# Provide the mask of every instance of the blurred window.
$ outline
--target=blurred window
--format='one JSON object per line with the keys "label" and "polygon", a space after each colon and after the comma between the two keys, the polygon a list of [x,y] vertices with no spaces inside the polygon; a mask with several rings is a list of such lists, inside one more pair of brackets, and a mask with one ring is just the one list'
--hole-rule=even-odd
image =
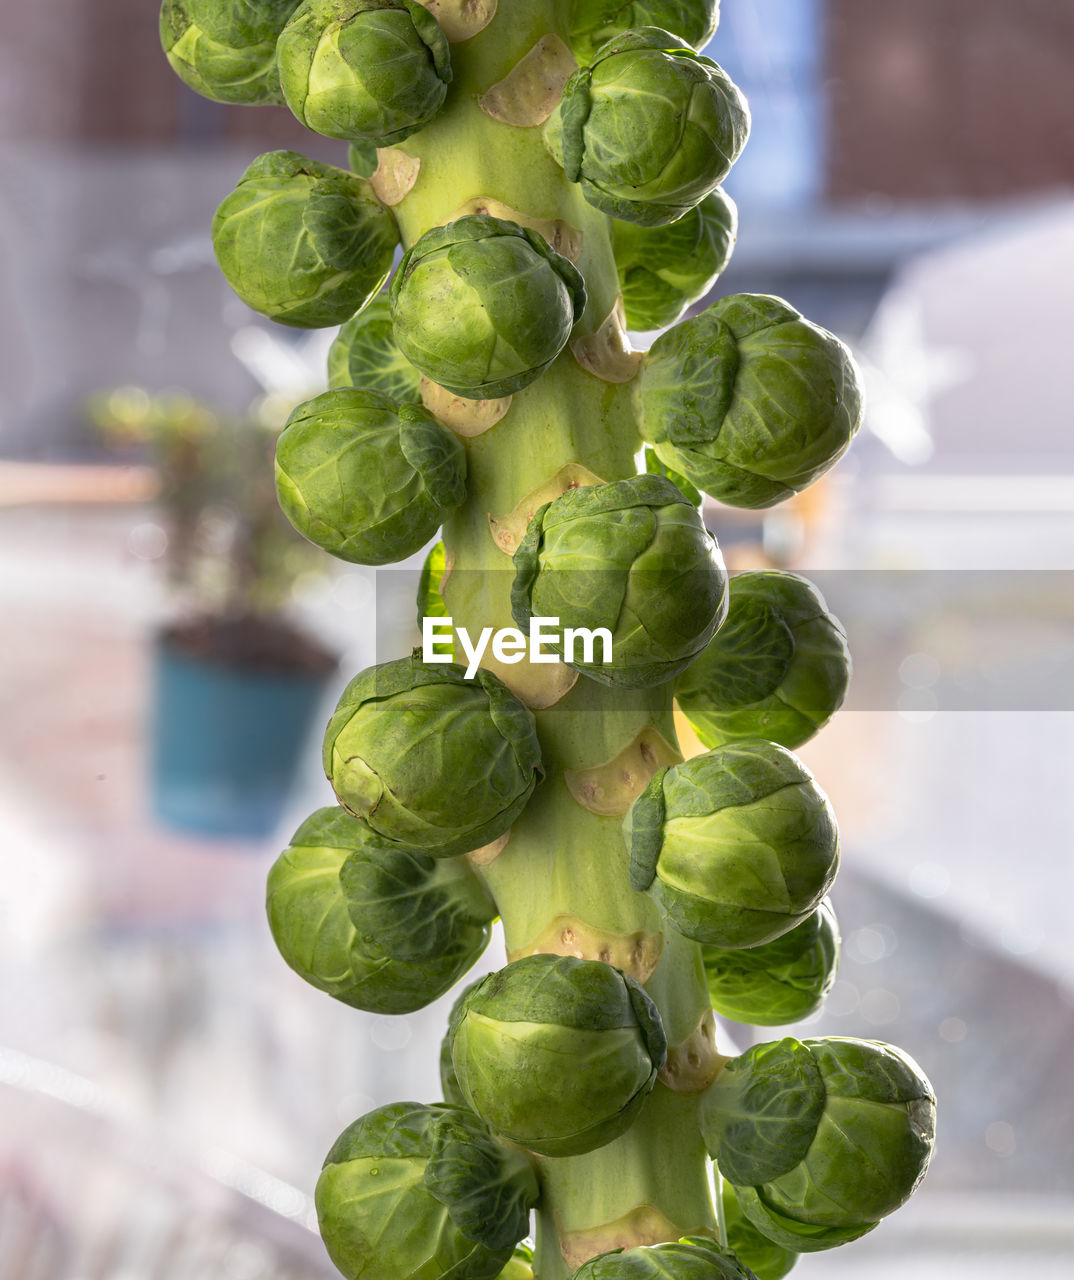
{"label": "blurred window", "polygon": [[720,28],[705,52],[729,73],[749,99],[754,124],[750,141],[726,186],[735,199],[747,205],[796,206],[815,203],[822,189],[824,173],[822,81],[822,28],[825,0],[731,0],[722,4]]}

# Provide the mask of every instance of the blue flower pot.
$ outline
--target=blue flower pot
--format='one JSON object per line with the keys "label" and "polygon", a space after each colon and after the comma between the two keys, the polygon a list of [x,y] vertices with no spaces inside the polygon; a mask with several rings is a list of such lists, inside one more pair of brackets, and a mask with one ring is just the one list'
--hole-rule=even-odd
{"label": "blue flower pot", "polygon": [[252,672],[179,652],[162,639],[155,649],[151,750],[151,795],[154,816],[167,826],[207,836],[255,839],[272,835],[281,820],[328,679],[324,674]]}

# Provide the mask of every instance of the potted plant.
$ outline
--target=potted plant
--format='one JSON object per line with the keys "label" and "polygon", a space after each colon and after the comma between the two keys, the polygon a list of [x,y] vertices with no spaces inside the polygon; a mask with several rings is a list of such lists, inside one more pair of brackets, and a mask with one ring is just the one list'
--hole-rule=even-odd
{"label": "potted plant", "polygon": [[272,482],[271,457],[279,424],[270,410],[230,417],[185,394],[152,395],[138,388],[122,388],[93,398],[88,411],[110,448],[147,453],[156,471],[165,538],[164,565],[176,608],[154,636],[150,734],[150,790],[153,815],[170,826],[211,836],[256,838],[270,834],[277,825],[312,717],[337,657],[287,615],[287,607],[299,577],[318,571],[318,556],[280,514]]}

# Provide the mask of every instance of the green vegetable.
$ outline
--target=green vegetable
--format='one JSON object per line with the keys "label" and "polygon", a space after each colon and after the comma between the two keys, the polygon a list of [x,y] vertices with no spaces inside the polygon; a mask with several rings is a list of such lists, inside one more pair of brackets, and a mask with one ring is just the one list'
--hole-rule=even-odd
{"label": "green vegetable", "polygon": [[736,86],[717,64],[684,46],[680,38],[656,26],[626,32],[597,50],[590,65],[579,69],[567,81],[561,102],[544,128],[548,148],[571,181],[580,183],[583,196],[591,205],[617,218],[652,227],[675,221],[696,205],[726,177],[745,144],[751,124],[747,104]]}
{"label": "green vegetable", "polygon": [[737,236],[738,216],[736,203],[719,187],[686,214],[669,225],[652,228],[617,220],[612,224],[612,241],[628,327],[635,330],[661,329],[677,320],[688,305],[705,296],[729,262]]}
{"label": "green vegetable", "polygon": [[764,571],[740,574],[731,580],[727,620],[699,658],[676,680],[675,699],[702,742],[709,748],[745,738],[763,737],[792,749],[802,745],[823,728],[843,703],[851,674],[850,656],[842,626],[828,611],[821,593],[807,580],[789,573]]}
{"label": "green vegetable", "polygon": [[830,804],[808,770],[792,754],[778,745],[757,739],[718,748],[673,767],[658,770],[627,814],[623,830],[631,854],[630,879],[636,890],[648,890],[680,932],[696,940],[725,948],[753,947],[786,933],[813,912],[830,886],[838,866],[838,832]]}
{"label": "green vegetable", "polygon": [[368,182],[344,170],[325,165],[291,151],[275,151],[260,156],[246,169],[236,188],[219,206],[212,223],[213,245],[220,268],[237,295],[254,310],[282,324],[305,328],[326,327],[344,322],[376,295],[388,277],[398,234],[393,217],[376,198]]}
{"label": "green vegetable", "polygon": [[487,215],[469,215],[427,232],[406,252],[391,282],[390,297],[396,344],[407,360],[433,381],[462,397],[484,399],[506,396],[532,383],[561,352],[585,307],[586,295],[582,277],[570,261],[553,250],[540,233]]}
{"label": "green vegetable", "polygon": [[414,404],[420,401],[420,378],[417,370],[404,359],[395,343],[387,297],[381,293],[343,325],[328,352],[328,379],[330,388],[352,387],[381,393],[400,403]]}
{"label": "green vegetable", "polygon": [[714,1239],[701,1236],[689,1236],[674,1242],[638,1247],[602,1254],[583,1264],[574,1274],[573,1280],[757,1280],[753,1272],[747,1269],[733,1252]]}
{"label": "green vegetable", "polygon": [[657,27],[676,33],[695,49],[700,50],[715,33],[719,19],[719,0],[574,0],[570,23],[570,45],[579,63],[583,65],[590,63],[601,46],[619,36],[620,32],[630,28]]}
{"label": "green vegetable", "polygon": [[602,683],[632,688],[657,684],[672,678],[700,653],[726,615],[727,579],[717,544],[695,508],[669,480],[658,476],[640,476],[616,482],[572,489],[538,510],[514,556],[515,577],[512,589],[512,612],[519,627],[527,627],[531,617],[559,618],[561,628],[604,628],[611,636],[610,655],[595,641],[590,655],[580,643],[571,656],[563,642],[550,645],[578,670]]}
{"label": "green vegetable", "polygon": [[295,0],[166,0],[160,10],[159,30],[162,47],[173,70],[186,85],[203,96],[216,101],[235,104],[268,105],[283,103],[276,60],[276,40],[296,6]]}
{"label": "green vegetable", "polygon": [[379,1280],[430,1280],[434,1277],[474,1280],[493,1280],[512,1259],[515,1244],[527,1233],[529,1212],[538,1195],[537,1180],[528,1158],[499,1142],[477,1118],[463,1108],[402,1102],[378,1108],[349,1126],[331,1148],[316,1186],[316,1207],[322,1236],[332,1261],[348,1280],[374,1276]]}
{"label": "green vegetable", "polygon": [[817,1011],[834,982],[838,962],[840,941],[836,918],[827,898],[804,921],[772,941],[748,948],[732,949],[703,946],[702,953],[710,998],[714,1009],[726,1017],[749,1025],[780,1025],[800,1020]]}
{"label": "green vegetable", "polygon": [[421,853],[397,849],[378,841],[360,822],[337,807],[320,808],[298,828],[287,850],[275,861],[268,878],[267,909],[271,931],[284,961],[311,985],[356,1008],[383,1014],[401,1014],[422,1008],[444,993],[470,968],[487,946],[495,910],[464,860],[434,860]]}
{"label": "green vegetable", "polygon": [[758,1280],[781,1280],[791,1271],[798,1259],[798,1253],[780,1247],[761,1233],[743,1216],[732,1186],[723,1180],[721,1193],[727,1244],[746,1267],[755,1274]]}
{"label": "green vegetable", "polygon": [[462,1096],[494,1130],[527,1149],[551,1156],[577,1155],[603,1146],[629,1128],[666,1059],[667,1044],[655,1005],[639,984],[606,963],[545,954],[525,956],[483,980],[467,994],[451,1020],[452,1058]]}
{"label": "green vegetable", "polygon": [[452,76],[448,44],[434,16],[413,0],[304,0],[278,38],[277,53],[282,88],[289,108],[306,127],[325,136],[384,146],[401,141],[430,122],[442,108]]}
{"label": "green vegetable", "polygon": [[414,658],[405,658],[365,670],[347,686],[328,725],[324,742],[324,769],[341,803],[387,843],[443,857],[474,850],[504,834],[524,808],[543,770],[532,713],[491,673],[480,668],[473,680],[466,680],[463,668],[454,664],[426,665]]}
{"label": "green vegetable", "polygon": [[296,529],[311,541],[341,559],[373,566],[395,562],[417,552],[435,535],[445,517],[465,499],[466,455],[458,439],[419,405],[399,405],[377,392],[348,388],[327,392],[295,408],[276,444],[276,483],[280,505]]}
{"label": "green vegetable", "polygon": [[876,1042],[842,1038],[799,1041],[791,1038],[755,1046],[726,1064],[707,1095],[703,1120],[706,1142],[724,1177],[733,1185],[743,1214],[762,1234],[784,1248],[808,1253],[844,1243],[865,1233],[907,1200],[926,1171],[934,1138],[935,1100],[931,1086],[918,1065],[898,1048]]}
{"label": "green vegetable", "polygon": [[725,297],[694,318],[678,323],[654,342],[635,381],[635,404],[643,436],[669,466],[683,473],[704,492],[730,505],[754,508],[772,506],[813,483],[843,455],[860,424],[862,405],[858,371],[847,348],[830,333],[809,322],[783,300],[763,295],[742,294]]}

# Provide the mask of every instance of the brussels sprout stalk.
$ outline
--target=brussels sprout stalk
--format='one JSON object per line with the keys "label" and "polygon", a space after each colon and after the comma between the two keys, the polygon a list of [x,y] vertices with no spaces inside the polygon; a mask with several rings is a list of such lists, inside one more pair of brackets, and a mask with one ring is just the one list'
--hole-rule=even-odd
{"label": "brussels sprout stalk", "polygon": [[[616,619],[632,645],[630,679],[606,683],[585,666],[508,665],[489,657],[473,684],[462,669],[401,659],[363,673],[349,686],[329,727],[324,763],[343,809],[304,826],[270,881],[270,916],[283,955],[313,985],[362,1009],[386,1007],[372,986],[382,971],[400,1008],[422,997],[419,958],[435,959],[429,999],[483,939],[485,896],[503,923],[508,965],[459,996],[441,1058],[448,1118],[404,1103],[398,1117],[425,1178],[414,1210],[444,1222],[443,1257],[422,1257],[401,1213],[378,1245],[391,1256],[368,1270],[364,1231],[379,1233],[382,1210],[347,1204],[340,1187],[395,1142],[395,1115],[355,1123],[330,1155],[318,1197],[324,1231],[343,1274],[459,1276],[449,1250],[474,1249],[471,1280],[485,1277],[515,1240],[489,1234],[489,1199],[501,1174],[479,1189],[452,1134],[487,1127],[536,1173],[536,1277],[564,1280],[591,1258],[607,1254],[599,1276],[626,1276],[670,1265],[676,1278],[694,1271],[749,1276],[727,1245],[710,1157],[733,1146],[749,1092],[725,1086],[732,1059],[718,1052],[701,942],[733,948],[777,938],[815,909],[835,869],[836,833],[822,793],[781,745],[737,743],[671,785],[679,758],[672,710],[677,675],[697,706],[755,633],[736,623],[737,647],[706,649],[703,679],[679,675],[722,624],[727,605],[724,570],[692,503],[674,495],[679,450],[701,470],[724,467],[719,421],[666,440],[663,388],[622,334],[621,281],[608,210],[641,229],[623,241],[640,262],[654,233],[666,251],[673,217],[706,199],[745,141],[749,111],[720,68],[688,49],[713,27],[717,5],[637,0],[627,5],[579,0],[430,0],[418,14],[410,0],[306,1],[281,39],[284,92],[307,124],[306,90],[351,122],[322,131],[381,148],[368,182],[399,232],[404,263],[371,322],[396,339],[384,362],[404,391],[419,384],[424,410],[389,411],[386,382],[363,383],[376,345],[357,312],[337,342],[360,338],[355,361],[338,345],[332,367],[355,385],[295,410],[328,459],[284,456],[285,503],[331,553],[373,564],[407,553],[440,517],[444,548],[423,580],[423,613],[450,616],[470,633],[513,626],[526,525],[575,486],[636,482],[643,425],[671,478],[639,486],[664,498],[608,505],[611,520],[631,525],[639,549],[607,570],[630,576]],[[348,22],[351,8],[420,30],[445,94],[398,126],[396,91],[351,41],[344,66],[317,54],[317,12]],[[620,37],[593,48],[592,34],[628,21],[637,29],[626,35],[623,138],[643,136],[650,88],[667,104],[689,104],[681,155],[657,142],[641,192],[630,190],[629,149],[610,155],[606,62]],[[761,1176],[740,1158],[741,1195],[752,1226],[806,1242],[781,1257],[851,1238],[865,1229],[834,1214],[816,1230],[788,1192],[770,1213]],[[451,455],[434,428],[453,429],[466,454],[434,495],[395,423],[420,416],[429,457]],[[749,373],[763,389],[789,365],[756,353],[766,340],[727,325],[717,334],[727,361],[717,405],[734,415],[735,342],[753,341]],[[793,421],[795,457],[772,464],[793,481],[834,461],[835,446],[813,438],[808,389]],[[739,887],[764,882],[765,929],[740,932],[712,870],[725,857]],[[378,485],[355,450],[372,437],[372,414],[391,476],[359,521],[331,486]],[[710,613],[643,608],[668,592],[678,547],[687,546]],[[742,678],[750,702],[810,685],[809,646],[786,640],[789,657],[759,694]],[[673,315],[720,265],[662,277],[660,305]],[[779,846],[784,826],[824,855],[808,885]],[[856,426],[850,356],[822,389],[848,398],[825,410]],[[709,840],[703,873],[682,884],[676,850]],[[766,780],[777,764],[796,785],[786,822]],[[636,800],[645,853],[632,858],[623,821]],[[513,316],[503,297],[544,299],[547,311]],[[735,421],[730,432],[740,453],[765,427]],[[907,1114],[899,1093],[883,1120],[896,1139]],[[528,1211],[530,1186],[512,1163],[515,1208]],[[604,97],[592,135],[586,134],[589,85]],[[678,10],[692,14],[690,32],[663,31]],[[580,182],[562,145],[593,162]],[[426,16],[435,14],[449,41],[449,61]],[[574,1125],[557,1130],[557,1087]],[[598,71],[568,77],[572,38],[577,61]],[[407,35],[407,56],[419,71],[424,53]],[[709,806],[680,800],[693,783]],[[306,871],[319,899],[300,902]],[[692,1236],[665,1255],[643,1250]],[[497,281],[485,251],[509,266]],[[498,1096],[496,1081],[516,1081],[514,1096]],[[615,528],[603,525],[597,545],[615,542]],[[822,1169],[819,1146],[801,1166]],[[912,1148],[919,1177],[927,1143]],[[592,1124],[577,1100],[594,1097]]]}

